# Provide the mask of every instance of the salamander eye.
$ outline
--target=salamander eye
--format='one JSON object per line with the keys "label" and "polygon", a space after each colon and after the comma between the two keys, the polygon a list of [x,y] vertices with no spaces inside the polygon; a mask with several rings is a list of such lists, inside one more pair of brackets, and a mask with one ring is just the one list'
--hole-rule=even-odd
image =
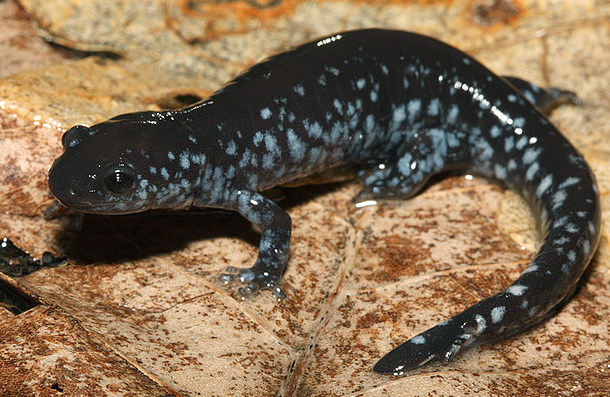
{"label": "salamander eye", "polygon": [[103,181],[104,185],[109,192],[116,195],[125,195],[133,190],[135,186],[135,180],[136,182],[135,174],[132,168],[120,163],[108,165],[103,174]]}
{"label": "salamander eye", "polygon": [[81,125],[76,125],[64,133],[62,137],[62,145],[64,150],[77,145],[81,142],[86,138],[92,134],[91,129],[85,126]]}

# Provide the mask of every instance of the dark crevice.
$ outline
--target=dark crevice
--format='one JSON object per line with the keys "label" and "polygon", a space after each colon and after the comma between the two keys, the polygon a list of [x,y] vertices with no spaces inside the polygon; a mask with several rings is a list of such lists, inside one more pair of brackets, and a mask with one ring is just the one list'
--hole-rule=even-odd
{"label": "dark crevice", "polygon": [[9,283],[6,280],[0,279],[0,306],[8,310],[12,313],[16,315],[20,314],[29,310],[41,303],[36,298],[25,293]]}
{"label": "dark crevice", "polygon": [[64,391],[63,388],[61,388],[57,382],[56,382],[52,384],[51,389],[56,390],[60,392],[63,392]]}
{"label": "dark crevice", "polygon": [[165,109],[177,109],[185,107],[191,105],[200,101],[204,99],[199,96],[191,94],[185,94],[181,95],[177,95],[164,98],[160,99],[155,102],[160,108]]}

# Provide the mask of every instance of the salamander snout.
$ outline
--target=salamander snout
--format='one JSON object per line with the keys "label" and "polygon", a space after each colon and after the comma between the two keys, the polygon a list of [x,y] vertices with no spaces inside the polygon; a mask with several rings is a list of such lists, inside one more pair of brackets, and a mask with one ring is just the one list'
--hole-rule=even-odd
{"label": "salamander snout", "polygon": [[70,166],[68,167],[63,155],[54,161],[47,178],[49,187],[52,193],[60,202],[70,208],[70,203],[74,201],[73,195],[75,197],[78,193],[77,189],[74,189],[74,186],[77,182],[75,178],[71,178]]}
{"label": "salamander snout", "polygon": [[[92,155],[87,153],[83,154],[74,148],[65,151],[53,164],[48,175],[48,185],[54,196],[65,206],[76,211],[94,213],[127,212],[134,212],[138,207],[130,207],[129,204],[144,198],[137,195],[136,191],[138,186],[136,172],[132,167],[121,162],[115,162],[105,165],[101,164],[95,165],[87,164],[87,159],[91,159]],[[143,203],[139,203],[140,208]]]}

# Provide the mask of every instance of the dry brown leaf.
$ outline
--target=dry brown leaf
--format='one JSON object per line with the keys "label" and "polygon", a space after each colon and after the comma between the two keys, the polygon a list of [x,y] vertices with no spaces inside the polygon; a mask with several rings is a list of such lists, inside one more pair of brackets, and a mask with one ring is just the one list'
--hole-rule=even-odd
{"label": "dry brown leaf", "polygon": [[[35,39],[31,25],[10,0],[0,4],[0,71],[17,64],[0,82],[0,231],[20,246],[38,256],[47,251],[68,256],[73,266],[44,270],[15,280],[39,296],[40,305],[19,315],[0,310],[0,395],[21,396],[225,395],[344,396],[469,396],[553,395],[574,396],[605,396],[610,394],[610,255],[607,232],[610,228],[610,79],[610,2],[529,1],[377,2],[322,1],[236,2],[103,1],[81,2],[20,0],[22,5],[54,41],[80,50],[115,52],[121,59],[54,51]],[[75,123],[92,123],[126,111],[157,108],[178,95],[205,96],[245,67],[281,48],[330,32],[367,26],[395,27],[435,35],[471,52],[499,73],[523,76],[539,84],[561,86],[577,91],[586,104],[582,108],[559,108],[552,119],[587,157],[598,178],[602,196],[604,232],[601,247],[574,298],[546,323],[523,335],[498,344],[472,349],[447,366],[432,364],[399,379],[375,374],[370,370],[377,359],[404,340],[510,284],[527,263],[537,242],[533,223],[520,198],[478,178],[451,177],[440,180],[412,200],[356,209],[348,202],[359,189],[357,183],[286,190],[283,205],[293,218],[292,254],[283,283],[290,298],[279,305],[268,292],[242,302],[232,286],[224,286],[217,278],[227,265],[249,266],[257,254],[258,233],[235,213],[147,214],[125,217],[85,217],[81,229],[75,229],[70,216],[47,222],[41,215],[50,202],[45,175],[60,150],[61,131]],[[19,21],[26,46],[1,34],[5,20]]]}

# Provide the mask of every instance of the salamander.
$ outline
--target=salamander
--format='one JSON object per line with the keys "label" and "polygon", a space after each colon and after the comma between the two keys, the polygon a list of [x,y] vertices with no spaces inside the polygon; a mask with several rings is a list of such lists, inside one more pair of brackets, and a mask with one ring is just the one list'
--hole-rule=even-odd
{"label": "salamander", "polygon": [[235,210],[262,230],[258,256],[250,269],[228,268],[221,280],[247,283],[238,292],[245,296],[270,288],[278,299],[286,298],[279,281],[289,257],[291,218],[280,206],[260,193],[266,190],[306,176],[347,165],[355,166],[364,189],[354,199],[408,199],[417,193],[433,175],[456,168],[487,177],[521,193],[536,214],[543,241],[538,252],[513,285],[399,345],[374,366],[374,372],[399,375],[436,358],[446,363],[466,347],[511,336],[543,320],[557,304],[570,296],[594,253],[600,239],[600,204],[595,178],[582,156],[542,113],[562,101],[578,100],[568,92],[543,89],[520,79],[499,77],[467,54],[428,36],[401,31],[366,29],[335,34],[297,47],[256,64],[206,99],[182,109],[124,114],[92,126],[73,126],[62,137],[64,151],[49,170],[48,183],[53,195],[68,208],[85,213],[122,214],[155,209],[186,209],[194,206]]}

